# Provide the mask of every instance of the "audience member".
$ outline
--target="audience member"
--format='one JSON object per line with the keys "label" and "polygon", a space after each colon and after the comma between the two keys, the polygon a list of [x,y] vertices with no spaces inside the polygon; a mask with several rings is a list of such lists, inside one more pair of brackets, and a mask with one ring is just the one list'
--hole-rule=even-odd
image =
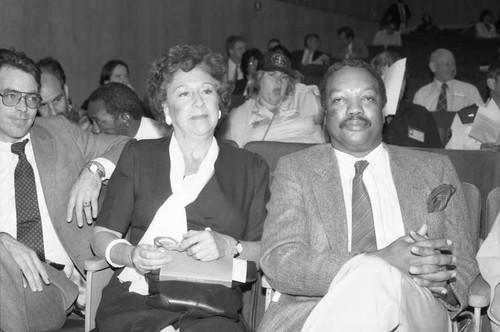
{"label": "audience member", "polygon": [[483,105],[483,101],[478,90],[474,85],[464,82],[455,79],[457,71],[455,59],[453,53],[445,49],[437,49],[431,54],[430,58],[429,67],[434,76],[434,81],[420,88],[414,96],[413,103],[423,106],[430,111],[451,111],[455,112],[467,106],[474,104]]}
{"label": "audience member", "polygon": [[249,141],[273,141],[315,143],[324,143],[325,139],[322,128],[324,113],[320,104],[318,87],[295,84],[291,80],[291,61],[282,52],[276,51],[265,54],[263,65],[257,73],[255,97],[247,100],[244,104],[231,111],[222,131],[222,137],[234,141],[242,148]]}
{"label": "audience member", "polygon": [[332,55],[333,59],[366,59],[369,57],[368,50],[365,44],[361,39],[355,38],[354,32],[352,28],[348,26],[337,29],[337,42],[334,46],[334,49]]}
{"label": "audience member", "polygon": [[115,82],[123,84],[127,86],[132,89],[133,89],[129,81],[129,77],[130,71],[128,65],[124,62],[120,60],[109,60],[103,67],[101,71],[100,78],[100,82],[99,82],[101,86],[110,83]]}
{"label": "audience member", "polygon": [[416,31],[419,32],[435,32],[440,30],[440,28],[434,23],[432,18],[430,14],[426,12],[422,14],[421,19],[421,23],[417,26]]}
{"label": "audience member", "polygon": [[[0,105],[0,177],[2,181],[0,188],[0,300],[0,331],[47,331],[61,328],[78,295],[78,285],[83,278],[84,270],[83,261],[93,256],[90,246],[91,227],[84,226],[84,218],[89,225],[98,214],[97,200],[103,179],[109,179],[127,138],[104,135],[98,137],[87,131],[81,130],[62,116],[36,117],[37,108],[42,99],[39,93],[41,72],[32,60],[22,53],[12,50],[0,49],[0,94],[2,101]],[[78,227],[69,223],[75,211]]]}
{"label": "audience member", "polygon": [[476,38],[485,39],[498,38],[498,34],[495,26],[493,22],[494,21],[493,17],[493,13],[490,9],[486,9],[481,12],[479,19],[479,22],[476,23],[475,28]]}
{"label": "audience member", "polygon": [[384,29],[377,31],[374,37],[372,44],[376,46],[383,46],[386,48],[389,46],[401,46],[402,44],[401,36],[400,32],[396,30],[396,24],[392,21],[388,21],[385,25]]}
{"label": "audience member", "polygon": [[83,110],[77,110],[69,97],[69,89],[66,83],[66,78],[65,73],[60,63],[55,59],[51,57],[47,57],[38,61],[37,64],[41,71],[41,86],[40,93],[42,97],[42,101],[38,108],[38,115],[43,116],[64,115],[71,121],[76,124],[81,128],[85,130],[89,129],[91,125],[86,112]]}
{"label": "audience member", "polygon": [[151,119],[144,116],[143,105],[136,93],[132,89],[125,85],[120,83],[110,83],[102,86],[95,90],[89,97],[88,115],[92,123],[92,131],[96,134],[102,133],[116,135],[123,135],[132,137],[138,140],[145,139],[154,139],[166,136],[168,132],[166,127]]}
{"label": "audience member", "polygon": [[[174,127],[172,135],[158,140],[131,141],[125,148],[109,185],[106,197],[95,228],[92,246],[100,257],[105,258],[111,265],[119,268],[103,291],[103,295],[96,317],[96,325],[100,331],[169,331],[163,328],[173,325],[181,331],[246,331],[244,321],[237,319],[242,303],[242,293],[240,287],[230,288],[212,302],[198,298],[195,293],[191,301],[214,306],[211,311],[234,303],[235,319],[220,315],[207,314],[204,308],[187,305],[183,311],[183,304],[172,308],[167,305],[153,308],[149,305],[148,287],[143,274],[180,262],[171,260],[169,252],[154,246],[154,237],[167,235],[180,243],[178,249],[194,259],[206,262],[229,256],[257,262],[260,257],[260,240],[266,213],[266,205],[269,195],[268,189],[269,169],[260,156],[215,140],[213,133],[222,111],[226,109],[231,92],[231,84],[227,82],[225,75],[226,67],[224,58],[205,47],[185,45],[172,47],[154,62],[148,80],[149,95],[156,105],[163,105],[166,121]],[[184,282],[185,298],[189,302],[189,282]],[[121,238],[130,226],[130,243]],[[221,294],[217,286],[207,284],[205,288]]]}
{"label": "audience member", "polygon": [[236,35],[230,35],[226,40],[226,50],[228,58],[228,62],[227,78],[235,83],[238,80],[243,79],[243,73],[240,65],[243,55],[246,50],[246,43],[244,38],[240,36]]}
{"label": "audience member", "polygon": [[320,36],[314,33],[306,35],[304,42],[304,49],[300,50],[293,51],[291,54],[292,68],[300,70],[302,66],[313,65],[329,65],[330,60],[329,56],[325,53],[319,50],[321,45]]}
{"label": "audience member", "polygon": [[[423,107],[403,100],[403,97],[409,77],[406,71],[402,84],[399,97],[399,101],[395,115],[386,116],[383,128],[383,139],[384,143],[402,146],[436,148],[442,148],[441,141],[436,123],[431,113]],[[372,58],[371,65],[375,72],[383,78],[386,71],[392,64],[401,58],[396,52],[385,51]]]}
{"label": "audience member", "polygon": [[493,128],[497,137],[491,137],[492,141],[487,141],[483,142],[469,135],[474,125],[477,124],[476,117],[478,113],[487,117],[490,124],[496,124],[500,123],[500,61],[489,66],[486,83],[490,93],[490,98],[485,107],[477,104],[474,104],[464,108],[457,113],[454,118],[451,127],[452,136],[446,146],[447,149],[471,150],[476,149],[494,147],[498,147],[498,141],[500,138],[500,128],[495,126]]}
{"label": "audience member", "polygon": [[383,22],[394,21],[395,25],[395,29],[403,33],[405,32],[408,26],[408,22],[411,17],[411,12],[408,5],[403,2],[403,0],[398,0],[392,3],[385,12],[381,21]]}
{"label": "audience member", "polygon": [[[129,75],[130,73],[128,65],[124,62],[120,60],[110,60],[105,64],[101,70],[99,85],[102,86],[111,82],[115,82],[123,84],[133,89],[129,81]],[[83,102],[81,108],[87,111],[88,107],[88,99]]]}
{"label": "audience member", "polygon": [[[448,157],[440,155],[382,144],[383,107],[386,101],[384,82],[366,63],[358,60],[344,60],[330,67],[321,86],[322,102],[326,110],[326,124],[332,143],[313,147],[281,158],[275,170],[262,241],[261,266],[271,286],[281,294],[275,297],[264,315],[260,331],[370,331],[451,331],[451,319],[467,305],[467,289],[478,273],[472,234],[467,231],[467,210],[460,182]],[[433,201],[436,188],[449,187],[449,195],[436,210],[428,209],[429,201]]]}
{"label": "audience member", "polygon": [[272,38],[268,41],[267,46],[267,48],[268,52],[272,50],[275,47],[281,45],[281,41],[277,38]]}
{"label": "audience member", "polygon": [[239,80],[235,82],[235,86],[233,91],[233,95],[242,95],[248,97],[250,97],[252,91],[255,84],[257,71],[263,64],[263,55],[259,49],[255,48],[250,49],[246,50],[242,57],[241,63],[241,67],[243,74],[243,79]]}
{"label": "audience member", "polygon": [[488,313],[491,323],[491,332],[500,332],[500,213],[496,219],[492,228],[491,229],[489,234],[482,245],[477,255],[477,260],[481,274],[485,281],[487,281],[490,286],[490,304],[488,308]]}

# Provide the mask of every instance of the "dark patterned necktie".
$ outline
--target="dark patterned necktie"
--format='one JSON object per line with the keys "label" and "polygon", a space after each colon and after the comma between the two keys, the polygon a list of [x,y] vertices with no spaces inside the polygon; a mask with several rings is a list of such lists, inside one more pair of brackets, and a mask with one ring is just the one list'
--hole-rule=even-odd
{"label": "dark patterned necktie", "polygon": [[355,163],[355,175],[353,179],[352,202],[352,243],[351,247],[353,252],[364,252],[376,250],[377,248],[372,208],[369,196],[365,185],[363,181],[363,172],[369,163],[365,160],[360,160]]}
{"label": "dark patterned necktie", "polygon": [[34,250],[42,262],[45,261],[43,239],[43,233],[37,195],[36,186],[33,168],[27,160],[25,152],[25,147],[28,142],[28,138],[24,141],[12,144],[11,149],[12,153],[17,154],[19,158],[15,171],[15,196],[17,220],[17,240]]}
{"label": "dark patterned necktie", "polygon": [[441,111],[446,112],[448,108],[447,101],[447,97],[446,92],[448,87],[446,83],[443,83],[441,86],[441,91],[438,100],[436,111]]}

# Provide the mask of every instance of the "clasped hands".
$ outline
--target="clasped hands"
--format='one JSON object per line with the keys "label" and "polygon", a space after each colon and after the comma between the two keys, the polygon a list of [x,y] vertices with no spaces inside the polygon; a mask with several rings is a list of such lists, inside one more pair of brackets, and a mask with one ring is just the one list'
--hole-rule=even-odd
{"label": "clasped hands", "polygon": [[[233,248],[236,246],[237,241],[231,237],[211,230],[210,227],[202,231],[197,231],[191,230],[183,235],[183,240],[179,243],[178,251],[184,251],[193,258],[202,261],[212,261],[227,255],[232,255]],[[168,250],[151,245],[141,244],[131,250],[130,260],[133,266],[141,273],[146,273],[155,270],[164,266],[171,261],[169,249]]]}
{"label": "clasped hands", "polygon": [[404,273],[408,273],[419,286],[428,288],[435,296],[444,296],[449,292],[448,283],[451,279],[456,278],[456,270],[452,268],[456,261],[456,257],[452,256],[453,246],[451,240],[442,238],[430,239],[427,236],[427,225],[424,224],[421,229],[416,232],[411,230],[409,235],[403,236],[384,248],[368,254],[380,257],[399,269]]}

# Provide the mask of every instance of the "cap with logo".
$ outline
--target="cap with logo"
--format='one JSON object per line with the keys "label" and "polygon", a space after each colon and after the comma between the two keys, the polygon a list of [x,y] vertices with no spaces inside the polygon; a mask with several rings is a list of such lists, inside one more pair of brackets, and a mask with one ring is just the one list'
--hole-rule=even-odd
{"label": "cap with logo", "polygon": [[259,70],[266,71],[280,71],[288,75],[293,76],[293,72],[291,70],[291,60],[284,54],[280,51],[272,51],[265,54],[262,68]]}

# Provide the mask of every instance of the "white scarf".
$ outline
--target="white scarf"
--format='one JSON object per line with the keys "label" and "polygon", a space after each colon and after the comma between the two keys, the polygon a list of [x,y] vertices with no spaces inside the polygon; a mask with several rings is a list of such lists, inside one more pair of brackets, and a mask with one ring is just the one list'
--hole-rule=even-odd
{"label": "white scarf", "polygon": [[[208,182],[214,173],[214,164],[218,156],[219,148],[216,140],[214,137],[208,152],[201,164],[197,173],[184,177],[185,171],[184,159],[174,134],[173,133],[169,147],[170,165],[170,183],[172,191],[172,195],[168,198],[158,210],[147,230],[139,242],[139,244],[154,244],[154,238],[161,236],[168,236],[180,242],[183,240],[182,235],[187,232],[187,220],[185,207],[196,199],[201,191]],[[148,295],[148,286],[144,276],[140,274],[133,268],[126,267],[118,277],[121,282],[132,281],[128,291],[137,293],[144,295]]]}

